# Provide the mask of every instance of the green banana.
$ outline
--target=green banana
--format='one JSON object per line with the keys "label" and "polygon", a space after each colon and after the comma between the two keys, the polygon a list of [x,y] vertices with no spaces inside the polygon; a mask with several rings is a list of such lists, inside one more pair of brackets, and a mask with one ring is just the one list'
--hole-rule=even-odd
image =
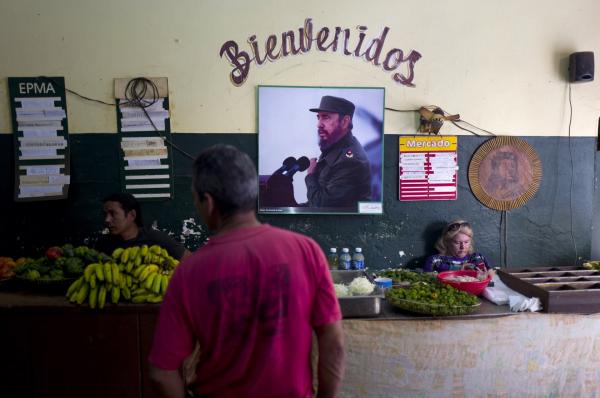
{"label": "green banana", "polygon": [[120,288],[117,286],[113,286],[111,293],[111,301],[113,304],[117,304],[119,300],[120,296]]}
{"label": "green banana", "polygon": [[147,302],[152,303],[159,303],[163,301],[163,296],[161,295],[154,295],[150,294],[146,299]]}
{"label": "green banana", "polygon": [[137,288],[131,292],[131,295],[135,297],[136,296],[150,293],[144,288]]}
{"label": "green banana", "polygon": [[161,283],[163,275],[159,274],[156,274],[156,276],[151,287],[153,292],[159,295],[161,287]]}
{"label": "green banana", "polygon": [[97,285],[96,280],[96,275],[94,274],[92,274],[90,278],[89,283],[91,288],[96,288]]}
{"label": "green banana", "polygon": [[122,253],[120,259],[122,264],[123,263],[127,263],[129,258],[130,250],[130,248],[126,248]]}
{"label": "green banana", "polygon": [[69,300],[71,303],[75,303],[79,292],[79,288],[73,291],[69,298]]}
{"label": "green banana", "polygon": [[[149,272],[149,265],[144,265],[140,273],[138,274],[137,279],[140,281],[142,281],[148,276]],[[134,275],[135,277],[135,274]]]}
{"label": "green banana", "polygon": [[104,281],[105,279],[104,272],[104,268],[102,264],[100,263],[96,263],[94,268],[96,275],[97,280],[100,281]]}
{"label": "green banana", "polygon": [[136,267],[142,264],[142,261],[143,259],[141,255],[139,255],[135,258],[134,263],[134,264]]}
{"label": "green banana", "polygon": [[132,298],[132,302],[135,303],[145,303],[149,296],[152,296],[149,294],[139,294],[141,295],[133,296]]}
{"label": "green banana", "polygon": [[91,263],[85,268],[84,273],[83,275],[86,282],[89,282],[90,280],[91,275],[94,274],[97,263]]}
{"label": "green banana", "polygon": [[147,255],[148,251],[149,250],[147,245],[143,245],[140,250],[140,254],[143,258],[144,257]]}
{"label": "green banana", "polygon": [[104,276],[107,283],[111,284],[113,283],[113,279],[111,263],[107,262],[103,264],[103,266]]}
{"label": "green banana", "polygon": [[126,283],[127,287],[131,287],[133,283],[131,275],[126,275]]}
{"label": "green banana", "polygon": [[112,273],[113,284],[118,285],[122,284],[121,283],[121,276],[119,268],[116,263],[112,263],[111,265]]}
{"label": "green banana", "polygon": [[130,274],[135,264],[135,262],[131,260],[130,259],[125,268],[125,271]]}
{"label": "green banana", "polygon": [[130,300],[131,298],[131,292],[127,286],[123,286],[121,290],[123,296],[126,300]]}
{"label": "green banana", "polygon": [[168,279],[167,275],[162,275],[161,278],[161,283],[160,292],[158,292],[162,294],[166,293],[166,292],[168,285]]}
{"label": "green banana", "polygon": [[117,248],[113,251],[112,256],[112,258],[118,260],[116,259],[120,259],[121,256],[124,251],[124,249],[122,248]]}
{"label": "green banana", "polygon": [[144,286],[147,290],[152,291],[154,280],[155,280],[157,276],[161,276],[155,272],[153,272],[146,278],[144,282]]}
{"label": "green banana", "polygon": [[77,294],[76,299],[77,304],[82,304],[86,298],[88,294],[89,290],[89,286],[87,283],[83,283],[79,290]]}
{"label": "green banana", "polygon": [[80,287],[83,282],[84,278],[85,277],[80,277],[70,285],[66,293],[66,297],[70,297],[72,295],[73,291],[77,291]]}
{"label": "green banana", "polygon": [[148,265],[143,264],[139,266],[133,271],[133,274],[132,274],[134,278],[139,279],[139,277],[141,273],[147,266]]}
{"label": "green banana", "polygon": [[135,257],[136,259],[139,252],[140,248],[139,246],[138,246],[134,246],[130,248],[129,259],[129,261],[135,260]]}
{"label": "green banana", "polygon": [[90,290],[89,297],[89,305],[92,309],[96,308],[98,294],[98,290],[97,288],[93,288]]}
{"label": "green banana", "polygon": [[141,273],[138,279],[141,281],[145,281],[152,273],[157,273],[155,272],[159,271],[159,267],[155,264],[149,264]]}
{"label": "green banana", "polygon": [[107,293],[105,285],[102,284],[99,289],[98,294],[98,308],[102,309],[104,307],[106,299],[106,293]]}

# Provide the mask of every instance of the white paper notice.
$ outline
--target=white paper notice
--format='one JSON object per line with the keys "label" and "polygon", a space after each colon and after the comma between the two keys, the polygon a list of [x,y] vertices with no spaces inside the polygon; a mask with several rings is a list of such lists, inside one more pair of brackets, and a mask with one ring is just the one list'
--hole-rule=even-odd
{"label": "white paper notice", "polygon": [[61,120],[67,116],[64,110],[60,108],[35,110],[31,109],[16,108],[17,120],[19,122],[29,121],[52,120]]}
{"label": "white paper notice", "polygon": [[148,184],[140,185],[142,184],[138,185],[126,185],[126,189],[150,189],[169,188],[171,184]]}
{"label": "white paper notice", "polygon": [[26,170],[26,174],[31,176],[36,175],[55,175],[60,174],[60,170],[66,166],[62,165],[45,165],[43,166],[20,166],[19,168],[22,170]]}
{"label": "white paper notice", "polygon": [[151,156],[162,157],[166,158],[168,151],[166,147],[161,148],[157,148],[135,149],[130,149],[124,150],[125,159],[128,159],[136,157],[144,157]]}
{"label": "white paper notice", "polygon": [[162,165],[150,165],[142,166],[144,165],[138,166],[126,166],[125,165],[124,170],[128,171],[135,170],[146,170],[165,169],[169,169],[169,165],[165,164],[165,165],[160,164]]}
{"label": "white paper notice", "polygon": [[170,193],[143,193],[145,194],[139,193],[135,193],[132,195],[136,198],[167,198],[171,197]]}
{"label": "white paper notice", "polygon": [[31,130],[31,128],[36,128],[39,130],[62,130],[62,126],[61,121],[49,121],[45,120],[39,121],[26,121],[18,122],[18,130],[22,131],[27,130]]}
{"label": "white paper notice", "polygon": [[169,117],[169,110],[148,110],[147,108],[145,113],[142,109],[138,108],[126,108],[121,110],[123,116],[122,120],[148,120],[148,115],[152,120],[157,120],[164,119]]}
{"label": "white paper notice", "polygon": [[[153,104],[143,109],[139,107],[122,101],[119,106],[122,116],[121,121],[121,132],[127,132],[152,131],[154,130],[163,131],[165,130],[165,119],[169,118],[169,111],[163,107],[164,99],[160,98]],[[148,104],[150,104],[150,100],[143,100]]]}
{"label": "white paper notice", "polygon": [[20,193],[24,195],[31,194],[62,194],[63,188],[63,184],[60,185],[22,185],[18,188],[20,188]]}
{"label": "white paper notice", "polygon": [[56,149],[28,149],[20,148],[21,154],[20,159],[28,158],[45,157],[52,157],[57,156],[57,152]]}
{"label": "white paper notice", "polygon": [[19,138],[21,149],[62,149],[66,148],[67,144],[66,138],[58,137],[44,137],[30,138],[22,137],[24,138]]}
{"label": "white paper notice", "polygon": [[156,148],[165,147],[164,139],[160,137],[124,137],[121,142],[121,149],[137,149]]}
{"label": "white paper notice", "polygon": [[167,155],[163,155],[165,156],[142,156],[128,157],[124,157],[124,160],[128,161],[135,160],[153,160],[166,159],[167,157]]}
{"label": "white paper notice", "polygon": [[20,175],[19,180],[21,186],[28,185],[38,185],[42,184],[49,185],[66,185],[70,183],[70,175]]}
{"label": "white paper notice", "polygon": [[47,129],[43,128],[39,129],[34,128],[30,129],[23,130],[23,137],[26,138],[30,138],[51,137],[58,137],[57,130],[53,129]]}
{"label": "white paper notice", "polygon": [[45,109],[55,108],[55,101],[61,101],[61,97],[45,97],[27,98],[18,97],[14,98],[15,102],[20,102],[22,108]]}
{"label": "white paper notice", "polygon": [[[153,104],[151,99],[146,99],[142,100],[143,105],[144,104],[148,106],[145,109],[148,111],[152,110],[163,110],[164,108],[163,103],[164,105],[164,98],[158,98]],[[130,104],[126,99],[122,99],[119,103],[119,107],[122,113],[129,112],[133,112],[140,109],[138,105]]]}
{"label": "white paper notice", "polygon": [[128,159],[128,165],[132,167],[151,166],[157,166],[161,165],[160,159],[154,158],[150,159]]}
{"label": "white paper notice", "polygon": [[65,185],[70,184],[70,175],[50,175],[49,178],[49,183],[52,184],[63,184]]}
{"label": "white paper notice", "polygon": [[121,131],[124,132],[136,132],[153,131],[157,130],[158,131],[165,131],[165,123],[163,119],[159,121],[154,121],[154,127],[150,122],[146,121],[145,122],[139,121],[132,121],[131,124],[125,123],[124,125],[122,122]]}
{"label": "white paper notice", "polygon": [[125,176],[126,181],[127,180],[137,180],[156,179],[168,179],[170,176],[167,174],[160,174],[158,175],[129,175]]}

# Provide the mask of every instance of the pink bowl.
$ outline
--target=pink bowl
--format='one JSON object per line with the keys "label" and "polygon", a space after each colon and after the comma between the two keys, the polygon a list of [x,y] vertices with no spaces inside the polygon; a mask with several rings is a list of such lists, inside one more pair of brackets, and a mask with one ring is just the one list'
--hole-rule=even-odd
{"label": "pink bowl", "polygon": [[469,293],[477,296],[481,294],[492,278],[489,274],[486,280],[481,281],[465,282],[452,281],[445,278],[456,276],[470,276],[476,278],[477,276],[477,271],[471,270],[462,270],[460,271],[447,271],[439,273],[437,277],[442,283],[447,284],[455,288]]}

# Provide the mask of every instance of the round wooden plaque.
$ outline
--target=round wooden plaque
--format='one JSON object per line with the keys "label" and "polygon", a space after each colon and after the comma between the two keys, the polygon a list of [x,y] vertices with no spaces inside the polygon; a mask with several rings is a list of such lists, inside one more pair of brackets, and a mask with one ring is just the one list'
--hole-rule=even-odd
{"label": "round wooden plaque", "polygon": [[471,189],[478,200],[488,207],[498,210],[508,210],[521,207],[534,196],[539,188],[542,175],[541,161],[533,147],[523,140],[515,137],[502,136],[488,140],[477,149],[470,162],[468,173]]}

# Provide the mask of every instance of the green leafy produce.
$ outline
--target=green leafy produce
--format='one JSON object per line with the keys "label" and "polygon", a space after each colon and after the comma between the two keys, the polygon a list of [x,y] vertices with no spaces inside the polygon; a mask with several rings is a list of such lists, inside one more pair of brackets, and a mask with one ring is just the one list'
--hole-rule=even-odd
{"label": "green leafy produce", "polygon": [[48,275],[45,279],[62,279],[64,278],[64,274],[62,270],[55,268],[50,271]]}
{"label": "green leafy produce", "polygon": [[33,280],[36,280],[40,278],[40,274],[37,270],[29,269],[31,270],[26,271],[24,275],[25,278]]}
{"label": "green leafy produce", "polygon": [[[55,246],[47,250],[44,256],[36,259],[29,258],[22,264],[16,267],[13,272],[19,277],[34,280],[61,280],[67,278],[77,278],[83,275],[84,270],[87,264],[110,261],[111,257],[86,246],[81,246],[75,247],[69,243],[61,247]],[[60,250],[61,255],[48,255],[49,250],[57,254]]]}
{"label": "green leafy produce", "polygon": [[386,298],[392,305],[402,309],[414,312],[435,315],[461,315],[469,313],[473,311],[479,303],[478,297],[435,281],[433,283],[421,282],[414,283],[407,287],[403,288],[397,287],[390,289],[386,292]]}
{"label": "green leafy produce", "polygon": [[402,282],[410,282],[408,283],[423,282],[432,283],[436,281],[436,278],[432,274],[426,273],[421,273],[407,270],[403,269],[390,269],[377,272],[376,277],[384,277],[391,278],[394,284],[398,284]]}
{"label": "green leafy produce", "polygon": [[76,257],[72,257],[67,259],[62,267],[64,273],[68,276],[74,277],[79,276],[83,274],[84,266],[85,265],[82,259]]}
{"label": "green leafy produce", "polygon": [[45,256],[37,259],[33,259],[29,258],[22,264],[16,267],[15,267],[14,271],[17,276],[24,276],[27,272],[32,271],[36,271],[39,275],[42,272],[40,271],[48,269],[47,265],[49,261]]}
{"label": "green leafy produce", "polygon": [[68,258],[73,257],[75,256],[74,249],[73,245],[69,244],[65,244],[62,248],[63,256]]}

